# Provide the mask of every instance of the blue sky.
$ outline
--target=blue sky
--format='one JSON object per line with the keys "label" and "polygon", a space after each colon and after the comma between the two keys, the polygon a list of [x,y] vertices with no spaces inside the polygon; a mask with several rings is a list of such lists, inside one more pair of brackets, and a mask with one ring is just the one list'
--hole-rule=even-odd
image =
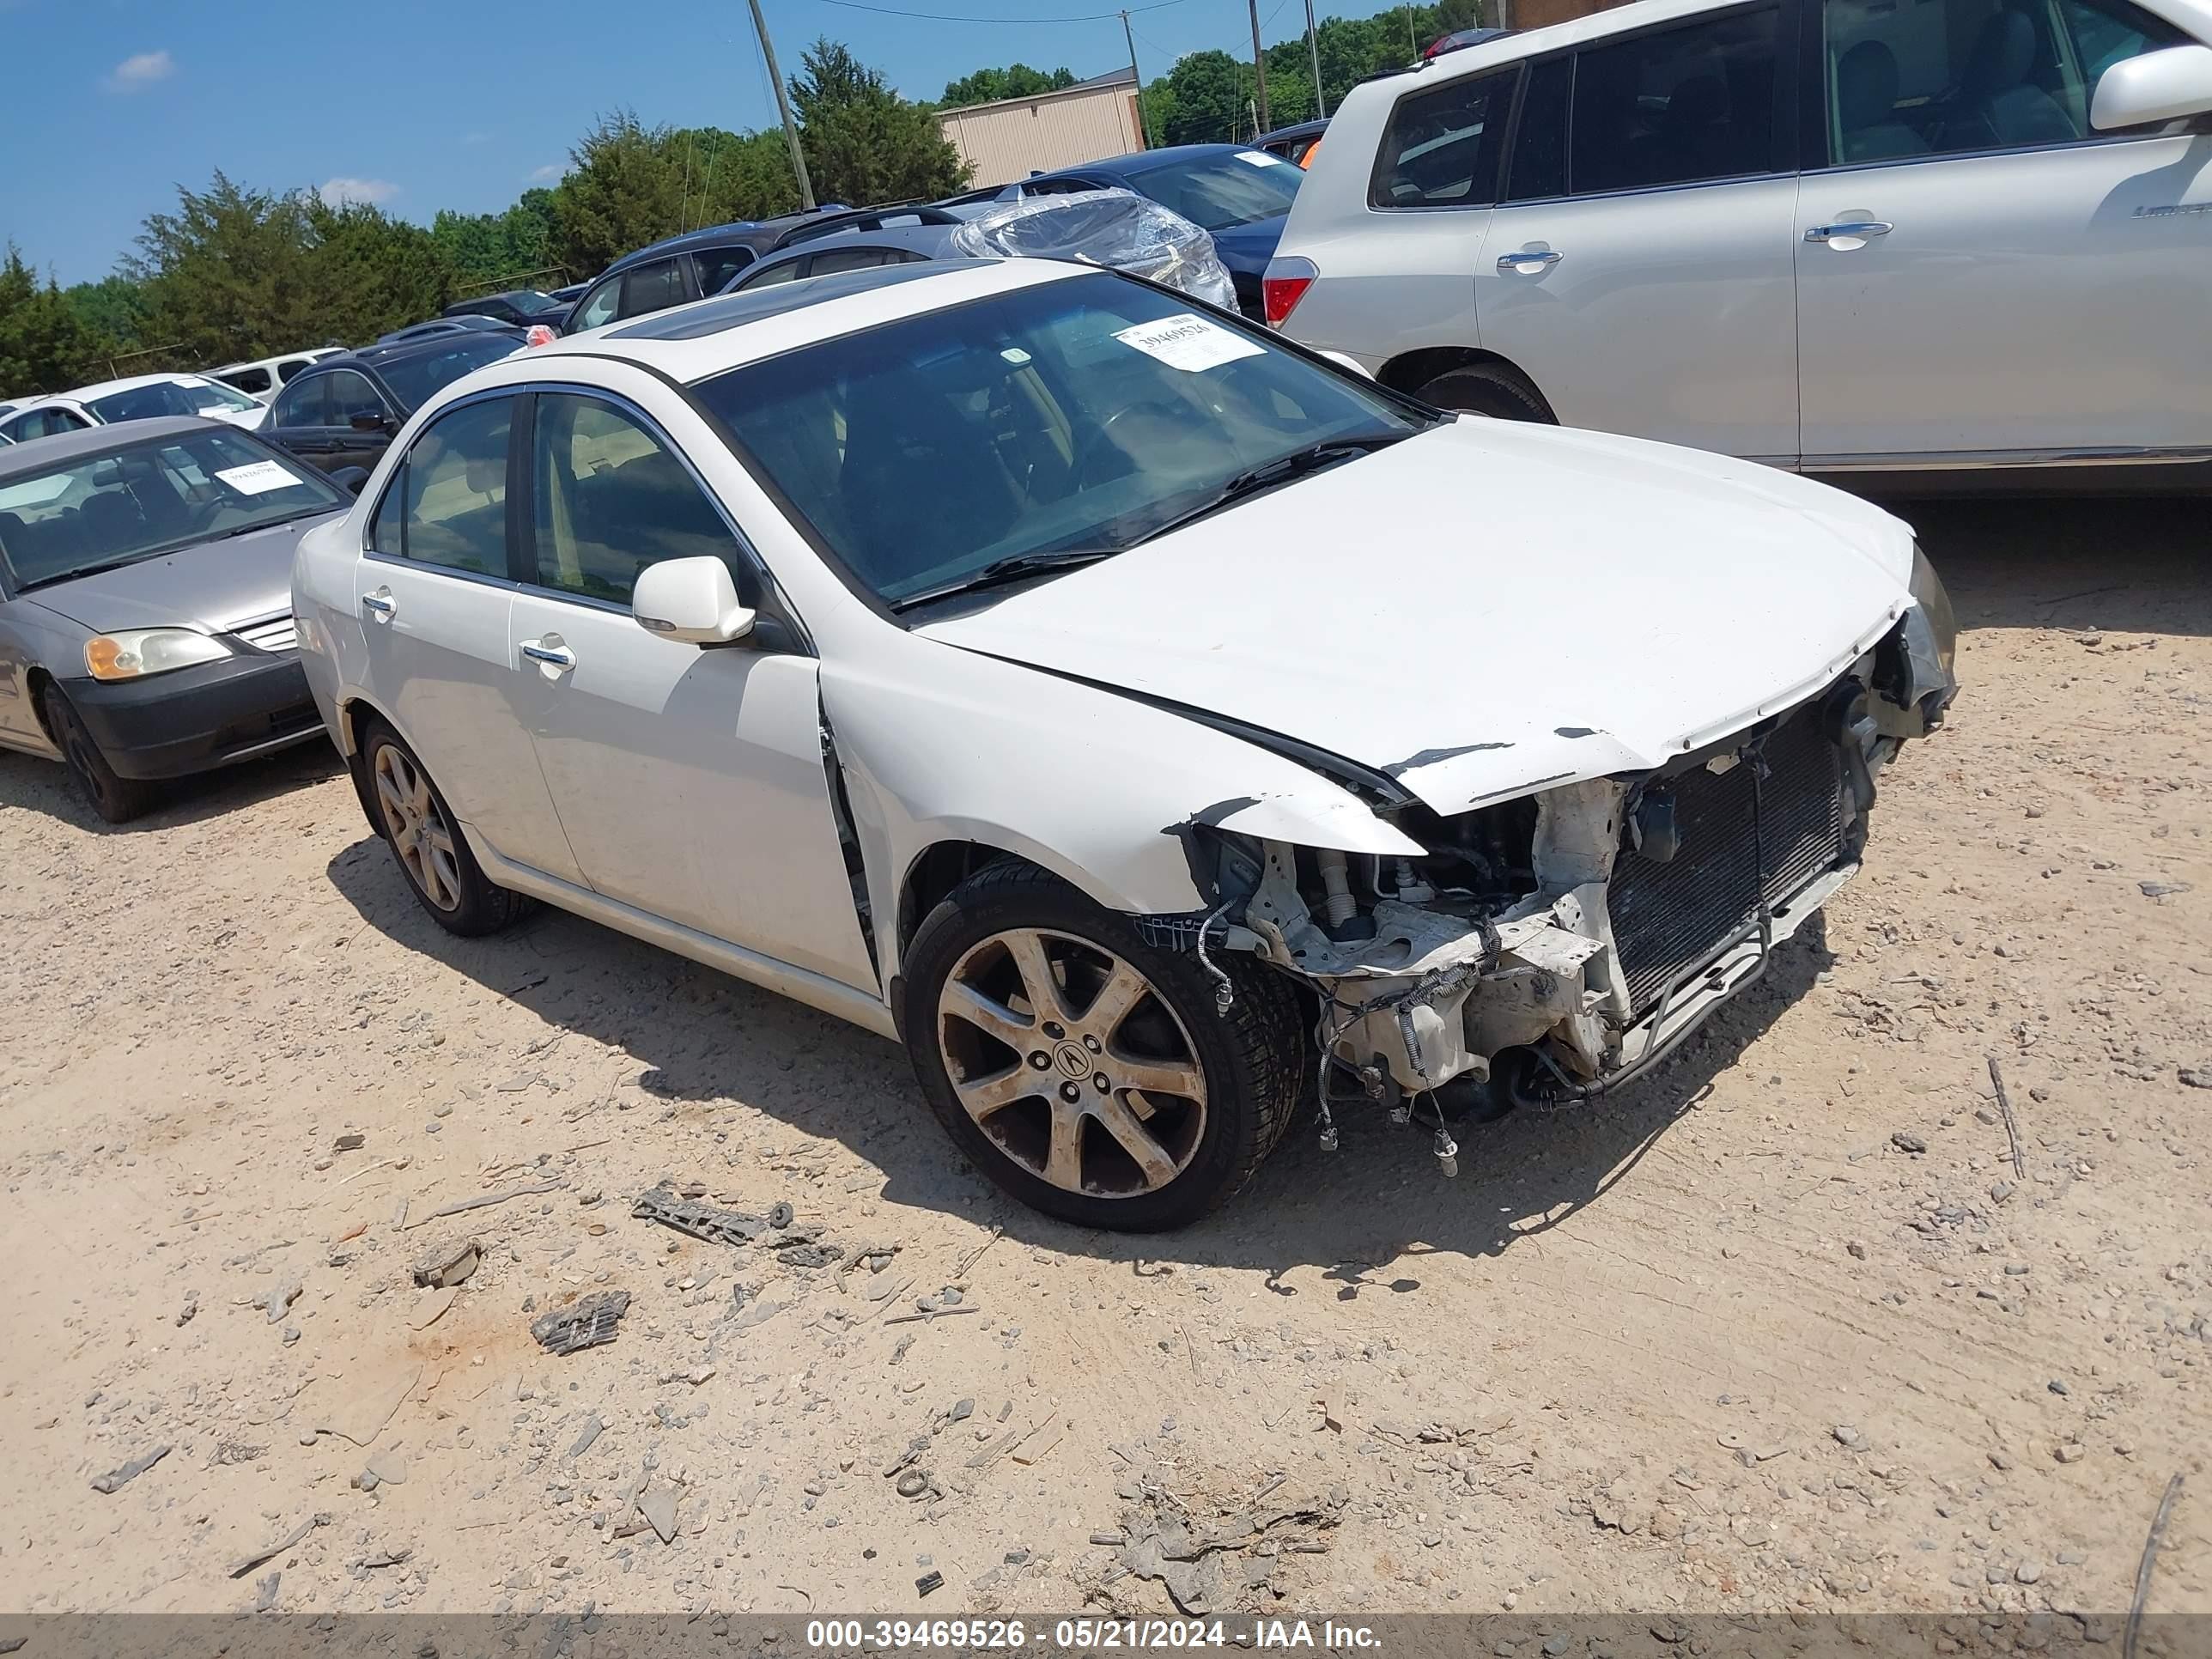
{"label": "blue sky", "polygon": [[[203,187],[216,169],[256,186],[331,188],[425,222],[440,209],[498,210],[533,182],[556,178],[570,143],[599,112],[628,105],[647,122],[758,128],[776,118],[742,0],[379,0],[368,5],[273,4],[268,0],[0,0],[0,57],[9,129],[47,141],[15,150],[0,176],[0,237],[65,284],[103,276],[128,249],[145,215],[173,204],[176,184]],[[947,81],[977,67],[1019,61],[1094,75],[1127,62],[1119,21],[1035,22],[1106,10],[1104,0],[880,0],[902,9],[1006,18],[1004,22],[942,21],[887,15],[819,0],[762,0],[786,73],[817,34],[844,40],[909,96],[937,96]],[[1249,52],[1245,0],[1142,0],[1132,9],[1140,66],[1148,80],[1182,53],[1212,47]],[[1303,31],[1303,0],[1261,0],[1264,37],[1270,44]],[[1316,6],[1321,15],[1367,15],[1383,0]]]}

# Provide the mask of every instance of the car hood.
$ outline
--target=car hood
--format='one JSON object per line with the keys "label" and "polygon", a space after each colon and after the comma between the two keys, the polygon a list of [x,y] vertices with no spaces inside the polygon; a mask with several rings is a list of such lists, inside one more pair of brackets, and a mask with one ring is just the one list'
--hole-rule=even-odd
{"label": "car hood", "polygon": [[295,550],[302,533],[341,514],[334,513],[292,520],[229,538],[198,544],[117,568],[31,590],[25,598],[94,632],[163,626],[186,626],[216,634],[290,612],[290,572]]}
{"label": "car hood", "polygon": [[1909,606],[1912,538],[1904,524],[1841,493],[1752,464],[1605,434],[1465,418],[1283,488],[1115,557],[919,627],[924,636],[1276,732],[1390,775],[1431,807],[1447,813],[1559,782],[1654,767],[1817,692],[1886,633]]}
{"label": "car hood", "polygon": [[1280,215],[1211,233],[1218,253],[1231,270],[1248,269],[1260,271],[1274,254],[1287,220],[1287,215]]}

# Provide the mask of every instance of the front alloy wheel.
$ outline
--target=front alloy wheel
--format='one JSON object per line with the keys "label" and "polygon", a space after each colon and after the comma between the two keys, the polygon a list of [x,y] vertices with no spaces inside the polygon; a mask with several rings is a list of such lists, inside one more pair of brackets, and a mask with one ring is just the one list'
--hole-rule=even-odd
{"label": "front alloy wheel", "polygon": [[976,872],[939,903],[919,926],[901,961],[901,1026],[925,1095],[957,1144],[995,1183],[1036,1209],[1083,1225],[1134,1232],[1176,1228],[1199,1218],[1242,1187],[1282,1134],[1302,1081],[1297,1000],[1283,979],[1240,957],[1218,961],[1236,994],[1226,1013],[1217,1008],[1214,983],[1189,952],[1147,945],[1128,918],[1103,908],[1064,881],[1011,858]]}
{"label": "front alloy wheel", "polygon": [[1161,1190],[1188,1168],[1206,1125],[1206,1082],[1188,1035],[1143,973],[1105,950],[1068,934],[1024,927],[993,934],[966,951],[939,994],[938,1030],[941,1056],[963,1109],[1007,1158],[1061,1191],[1109,1197]]}

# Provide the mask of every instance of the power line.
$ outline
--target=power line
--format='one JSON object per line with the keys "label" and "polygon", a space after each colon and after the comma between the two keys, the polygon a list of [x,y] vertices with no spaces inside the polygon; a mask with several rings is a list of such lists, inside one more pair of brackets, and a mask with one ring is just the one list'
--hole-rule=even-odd
{"label": "power line", "polygon": [[[1060,24],[1080,21],[1119,20],[1124,13],[1120,9],[1090,14],[1047,16],[1002,17],[942,14],[864,3],[862,0],[820,0],[820,3],[861,11],[929,21],[997,24]],[[1182,4],[1184,0],[1152,0],[1152,3],[1126,8],[1130,15]]]}

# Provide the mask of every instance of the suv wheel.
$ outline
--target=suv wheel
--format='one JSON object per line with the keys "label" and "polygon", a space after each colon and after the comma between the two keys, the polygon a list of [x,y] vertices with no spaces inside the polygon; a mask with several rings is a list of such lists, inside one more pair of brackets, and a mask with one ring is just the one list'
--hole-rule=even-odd
{"label": "suv wheel", "polygon": [[444,799],[412,750],[387,727],[373,724],[367,733],[361,760],[380,831],[389,843],[412,891],[434,920],[449,933],[465,937],[486,934],[503,929],[527,908],[525,897],[492,884],[481,870]]}
{"label": "suv wheel", "polygon": [[1246,962],[1225,962],[1237,995],[1226,1015],[1217,1011],[1212,982],[1190,957],[1146,946],[1129,923],[1042,871],[1010,860],[976,872],[925,918],[906,957],[902,1030],[925,1095],[955,1141],[1000,1187],[1034,1207],[1079,1225],[1145,1232],[1179,1227],[1206,1213],[1243,1186],[1282,1134],[1294,1106],[1299,1079],[1296,1000],[1284,981]]}
{"label": "suv wheel", "polygon": [[1480,363],[1453,369],[1426,382],[1414,395],[1436,407],[1468,412],[1488,417],[1555,425],[1558,420],[1534,385],[1517,371],[1502,363]]}
{"label": "suv wheel", "polygon": [[137,817],[149,809],[158,799],[157,787],[144,781],[123,777],[114,770],[67,696],[50,683],[40,693],[40,705],[46,725],[82,793],[105,822],[118,824]]}

